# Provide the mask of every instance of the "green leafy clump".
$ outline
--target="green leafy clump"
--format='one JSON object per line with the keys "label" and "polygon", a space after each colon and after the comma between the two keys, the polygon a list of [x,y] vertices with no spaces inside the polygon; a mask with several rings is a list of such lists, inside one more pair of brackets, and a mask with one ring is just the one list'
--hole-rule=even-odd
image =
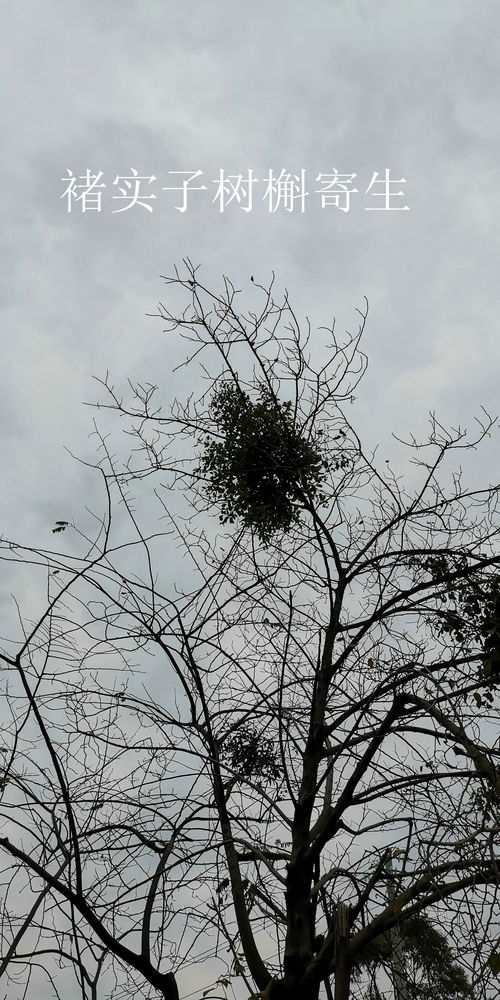
{"label": "green leafy clump", "polygon": [[271,781],[278,779],[281,773],[281,768],[276,758],[273,741],[264,737],[262,733],[250,728],[236,732],[225,740],[222,746],[222,758],[227,760],[232,771],[236,772],[238,777],[260,779]]}
{"label": "green leafy clump", "polygon": [[261,542],[267,543],[275,532],[288,530],[298,519],[301,509],[316,495],[328,464],[323,457],[317,441],[307,439],[294,421],[291,402],[279,402],[268,386],[260,386],[257,400],[253,400],[234,383],[223,383],[212,398],[211,412],[217,437],[206,437],[199,470],[208,479],[208,495],[222,507],[221,523],[233,523],[239,518],[244,526],[254,530]]}
{"label": "green leafy clump", "polygon": [[494,949],[491,953],[488,959],[488,963],[491,969],[496,976],[500,976],[500,950]]}
{"label": "green leafy clump", "polygon": [[[456,571],[465,568],[465,563],[459,558],[442,554],[419,561],[410,561],[410,565],[427,573],[438,582],[444,581],[440,600],[445,606],[437,612],[437,631],[465,648],[471,644],[479,644],[483,650],[483,657],[480,671],[480,676],[494,687],[500,682],[500,576],[492,575],[485,579],[477,578],[472,575],[465,579],[446,579]],[[491,692],[485,692],[486,699],[491,703],[493,697]],[[475,694],[476,699],[481,705],[481,695]]]}
{"label": "green leafy clump", "polygon": [[[441,613],[441,633],[447,634],[459,643],[476,642],[482,645],[484,657],[481,670],[481,675],[493,685],[497,684],[500,679],[500,579],[496,576],[481,585],[463,582],[455,586],[453,596],[454,607]],[[487,692],[486,697],[491,701],[492,695]]]}

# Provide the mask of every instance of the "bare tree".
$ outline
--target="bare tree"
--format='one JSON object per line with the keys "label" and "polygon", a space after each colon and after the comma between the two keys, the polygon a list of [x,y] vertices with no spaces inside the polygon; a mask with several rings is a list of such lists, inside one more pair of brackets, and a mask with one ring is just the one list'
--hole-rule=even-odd
{"label": "bare tree", "polygon": [[485,412],[474,435],[445,430],[433,416],[427,441],[408,441],[414,462],[404,475],[365,450],[347,414],[367,362],[359,346],[367,311],[360,311],[358,332],[337,339],[334,326],[314,332],[299,324],[287,297],[252,280],[253,308],[239,308],[239,293],[227,278],[218,294],[206,288],[188,260],[167,282],[171,304],[158,312],[180,364],[173,378],[196,387],[166,410],[154,384],[130,384],[125,396],[104,378],[99,408],[121,418],[126,437],[111,440],[96,424],[105,513],[93,514],[94,532],[61,520],[52,527],[64,550],[32,549],[4,539],[0,549],[7,573],[47,583],[44,605],[21,607],[2,648],[3,714],[1,972],[22,996],[47,975],[57,996],[67,990],[66,968],[74,971],[83,997],[234,997],[291,1000],[393,995],[430,996],[417,971],[432,960],[443,972],[433,991],[434,1000],[491,997],[498,963],[495,916],[499,879],[498,842],[499,743],[495,701],[500,675],[499,485],[471,488],[451,466],[454,453],[475,449],[497,429]]}

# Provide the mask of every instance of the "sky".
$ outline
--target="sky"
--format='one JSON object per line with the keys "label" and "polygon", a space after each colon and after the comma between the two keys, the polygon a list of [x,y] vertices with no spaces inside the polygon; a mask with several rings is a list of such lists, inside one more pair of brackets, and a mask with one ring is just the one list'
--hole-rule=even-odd
{"label": "sky", "polygon": [[[173,359],[159,323],[147,316],[167,294],[162,278],[188,255],[208,285],[217,289],[224,273],[250,295],[250,275],[265,284],[275,271],[278,289],[286,287],[296,311],[317,326],[336,318],[339,330],[355,328],[365,295],[370,308],[364,343],[370,364],[352,415],[371,445],[390,453],[392,432],[425,434],[428,410],[436,410],[443,423],[470,426],[481,405],[496,414],[500,363],[498,324],[498,262],[500,258],[498,3],[494,0],[336,0],[173,3],[168,0],[43,0],[21,0],[3,7],[0,49],[3,196],[1,200],[1,461],[0,530],[3,536],[50,547],[55,519],[79,520],[97,492],[95,477],[70,454],[93,459],[92,411],[82,403],[100,398],[94,378],[108,372],[119,387],[128,379],[157,381],[167,394],[190,392],[189,374],[172,375]],[[221,173],[254,178],[252,206],[232,200],[221,208],[217,185]],[[348,206],[322,205],[319,175],[354,175]],[[266,182],[284,171],[297,180],[292,210],[266,196]],[[477,458],[477,474],[483,483],[499,478],[494,449]],[[64,194],[73,175],[81,196],[87,173],[104,185],[87,198]],[[142,205],[116,196],[134,189],[134,171],[141,178]],[[182,212],[183,191],[168,190],[199,171]]]}
{"label": "sky", "polygon": [[[166,293],[161,279],[187,254],[215,288],[225,273],[240,287],[248,289],[250,273],[265,283],[275,270],[278,289],[286,285],[295,308],[318,326],[336,316],[338,329],[352,329],[365,294],[371,307],[364,344],[371,365],[359,396],[356,418],[372,443],[384,445],[392,431],[424,430],[427,412],[435,408],[444,422],[471,424],[481,402],[494,411],[498,384],[497,262],[499,258],[498,111],[498,4],[485,0],[475,5],[457,0],[313,2],[189,3],[46,0],[21,0],[3,10],[0,46],[3,81],[2,317],[1,458],[4,477],[0,514],[3,533],[44,544],[57,517],[77,518],[89,475],[64,449],[91,458],[94,445],[88,438],[94,413],[80,404],[99,396],[91,377],[109,371],[118,386],[128,377],[159,381],[168,393],[173,363],[157,322],[147,317]],[[318,174],[333,175],[354,174],[348,211],[322,203]],[[221,172],[244,179],[253,171],[251,211],[235,198],[221,210],[216,187]],[[298,178],[292,210],[266,195],[266,183],[285,171]],[[100,212],[84,197],[65,196],[70,171],[83,191],[88,170],[102,182]],[[144,178],[139,193],[157,195],[142,205],[116,197],[134,170]],[[188,190],[184,213],[182,191],[167,191],[195,172],[206,190]]]}

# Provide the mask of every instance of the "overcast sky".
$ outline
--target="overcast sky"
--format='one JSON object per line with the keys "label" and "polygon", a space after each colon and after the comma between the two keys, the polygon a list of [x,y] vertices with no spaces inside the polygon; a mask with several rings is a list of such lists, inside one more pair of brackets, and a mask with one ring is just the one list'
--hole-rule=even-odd
{"label": "overcast sky", "polygon": [[[78,518],[82,472],[62,449],[88,454],[91,412],[79,403],[96,396],[90,379],[109,368],[118,382],[127,376],[168,382],[171,361],[158,324],[145,316],[166,293],[158,275],[169,273],[184,254],[203,266],[207,281],[218,282],[223,272],[245,287],[251,274],[266,282],[273,268],[298,309],[320,324],[336,315],[340,328],[354,325],[356,307],[366,294],[371,308],[365,343],[371,367],[360,396],[359,418],[381,442],[392,427],[423,429],[426,411],[436,408],[444,420],[469,422],[481,401],[495,409],[500,351],[497,314],[499,249],[498,4],[493,0],[377,0],[335,0],[184,3],[101,0],[20,0],[3,8],[0,47],[3,79],[2,370],[2,529],[10,536],[23,532],[43,544],[55,517]],[[297,197],[292,212],[265,199],[267,178],[284,170],[304,179],[304,212]],[[255,179],[251,212],[234,200],[221,211],[216,196],[219,172],[247,177],[251,168]],[[332,205],[322,208],[317,176],[334,172],[356,175],[348,213]],[[69,170],[80,185],[88,170],[102,182],[100,211],[90,209],[91,200],[62,197]],[[141,182],[141,193],[158,195],[141,205],[119,200],[117,178],[133,171],[155,182]],[[198,169],[207,190],[190,191],[184,213],[181,192],[161,190]],[[382,210],[385,177],[390,176],[390,210]]]}
{"label": "overcast sky", "polygon": [[[335,315],[340,329],[356,326],[356,309],[367,296],[371,309],[364,342],[370,365],[354,417],[383,450],[390,431],[424,433],[427,411],[436,409],[443,422],[471,425],[481,403],[497,413],[500,353],[497,304],[500,239],[498,0],[255,0],[247,4],[217,0],[179,4],[164,0],[18,0],[3,5],[1,35],[3,184],[1,240],[2,310],[0,532],[11,538],[51,547],[53,522],[59,518],[78,521],[93,489],[88,472],[63,449],[91,458],[91,412],[80,403],[98,397],[91,377],[110,371],[118,385],[128,378],[157,381],[172,390],[172,360],[159,323],[146,317],[166,295],[161,279],[186,255],[202,266],[206,283],[216,287],[223,273],[250,292],[250,274],[265,284],[275,270],[278,287],[286,286],[297,312],[322,325]],[[255,179],[251,212],[234,200],[221,211],[216,196],[220,171]],[[356,175],[348,211],[322,203],[317,176],[336,172]],[[297,175],[306,195],[294,199],[292,211],[265,198],[269,173]],[[100,203],[63,196],[70,170],[80,186],[88,171],[102,183]],[[142,177],[141,194],[157,197],[132,206],[116,197],[134,170]],[[182,192],[165,190],[195,171],[206,190],[188,191],[186,212],[181,212]],[[478,463],[484,481],[499,475],[491,453]],[[385,210],[385,178],[390,196]]]}

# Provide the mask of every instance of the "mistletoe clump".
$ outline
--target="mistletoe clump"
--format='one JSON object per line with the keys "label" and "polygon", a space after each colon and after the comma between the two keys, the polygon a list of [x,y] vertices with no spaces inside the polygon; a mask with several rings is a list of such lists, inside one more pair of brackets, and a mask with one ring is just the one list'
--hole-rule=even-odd
{"label": "mistletoe clump", "polygon": [[241,778],[254,778],[269,781],[277,780],[282,772],[275,755],[273,741],[264,737],[263,734],[254,729],[244,729],[236,732],[225,740],[223,744],[223,755],[227,760],[232,770]]}
{"label": "mistletoe clump", "polygon": [[267,543],[275,532],[288,530],[298,519],[301,507],[317,495],[320,484],[328,465],[315,441],[306,439],[294,422],[291,402],[279,402],[269,388],[260,385],[258,399],[254,401],[234,383],[224,383],[213,395],[211,412],[218,437],[206,438],[199,471],[208,478],[208,495],[222,507],[221,523],[234,523],[236,519],[255,531],[261,542]]}
{"label": "mistletoe clump", "polygon": [[462,582],[455,587],[455,609],[443,615],[443,624],[442,629],[452,635],[458,642],[470,637],[482,644],[484,653],[483,672],[493,680],[500,678],[500,577],[494,576],[482,584],[472,583],[468,586]]}
{"label": "mistletoe clump", "polygon": [[[411,567],[430,575],[442,588],[440,600],[444,606],[436,612],[436,629],[441,636],[446,636],[466,649],[471,645],[479,644],[482,648],[483,655],[479,673],[481,677],[493,687],[500,684],[500,576],[494,574],[485,579],[470,577],[463,580],[453,576],[459,570],[465,568],[466,564],[461,557],[439,554],[420,560],[409,560]],[[476,692],[474,696],[479,708],[483,697],[491,704],[493,700],[492,691],[485,691],[483,696]]]}

